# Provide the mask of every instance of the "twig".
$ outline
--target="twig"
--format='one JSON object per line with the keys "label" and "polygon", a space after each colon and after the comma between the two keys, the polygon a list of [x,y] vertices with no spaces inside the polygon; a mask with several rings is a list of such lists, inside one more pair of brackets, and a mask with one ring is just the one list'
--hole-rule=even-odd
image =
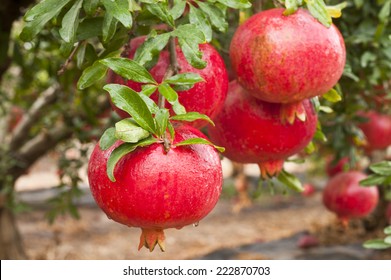
{"label": "twig", "polygon": [[59,86],[57,83],[45,90],[39,97],[32,105],[28,111],[22,118],[18,125],[14,129],[10,142],[10,149],[13,150],[21,146],[28,137],[31,128],[39,117],[42,109],[55,102],[58,95]]}
{"label": "twig", "polygon": [[69,64],[73,59],[82,42],[78,42],[67,59],[65,62],[57,72],[57,75],[61,75],[64,74],[65,71]]}

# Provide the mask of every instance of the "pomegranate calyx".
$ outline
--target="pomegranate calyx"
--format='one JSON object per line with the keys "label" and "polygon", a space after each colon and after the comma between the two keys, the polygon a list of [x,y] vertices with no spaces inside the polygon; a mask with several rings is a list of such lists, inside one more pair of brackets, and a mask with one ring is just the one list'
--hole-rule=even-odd
{"label": "pomegranate calyx", "polygon": [[152,252],[157,244],[160,248],[163,253],[165,250],[165,235],[163,229],[149,229],[141,228],[142,232],[140,236],[140,242],[138,248],[139,251],[142,247],[146,247],[151,252]]}
{"label": "pomegranate calyx", "polygon": [[265,161],[257,163],[260,169],[262,179],[268,179],[277,176],[282,170],[284,162],[284,160],[268,160],[270,161]]}
{"label": "pomegranate calyx", "polygon": [[307,121],[306,120],[306,114],[305,109],[303,103],[301,101],[297,102],[284,104],[281,107],[280,116],[282,123],[287,122],[292,125],[295,122],[296,118],[303,122]]}

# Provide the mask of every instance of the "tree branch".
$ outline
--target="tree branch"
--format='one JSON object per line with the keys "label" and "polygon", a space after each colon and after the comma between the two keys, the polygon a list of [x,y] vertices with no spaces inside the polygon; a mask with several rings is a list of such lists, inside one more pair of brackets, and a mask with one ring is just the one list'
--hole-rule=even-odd
{"label": "tree branch", "polygon": [[23,116],[19,124],[14,129],[10,143],[10,149],[14,150],[21,146],[25,142],[28,137],[31,128],[38,119],[42,110],[49,105],[53,104],[56,100],[58,95],[59,86],[56,82],[55,84],[44,91],[40,96],[33,104],[30,108],[28,112]]}

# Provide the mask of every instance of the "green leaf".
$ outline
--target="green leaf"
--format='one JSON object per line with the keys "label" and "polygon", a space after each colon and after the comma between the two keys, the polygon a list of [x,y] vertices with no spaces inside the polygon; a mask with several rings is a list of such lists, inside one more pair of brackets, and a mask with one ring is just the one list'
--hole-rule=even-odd
{"label": "green leaf", "polygon": [[190,138],[188,139],[187,139],[175,144],[175,146],[183,146],[188,145],[201,144],[210,145],[217,149],[218,151],[223,152],[225,151],[225,148],[218,146],[215,145],[209,141],[203,138]]}
{"label": "green leaf", "polygon": [[133,20],[129,10],[128,1],[126,0],[101,0],[102,4],[106,7],[106,11],[110,11],[110,12],[113,16],[115,18],[119,21],[129,30],[132,26]]}
{"label": "green leaf", "polygon": [[378,239],[374,239],[376,240],[371,240],[367,241],[363,244],[364,248],[371,249],[386,249],[391,248],[391,244],[388,244],[383,241],[385,240]]}
{"label": "green leaf", "polygon": [[334,103],[338,102],[342,100],[342,98],[339,94],[335,89],[332,89],[330,90],[322,96],[322,97],[331,102]]}
{"label": "green leaf", "polygon": [[228,7],[236,9],[246,9],[251,7],[251,3],[247,0],[216,0],[219,2]]}
{"label": "green leaf", "polygon": [[107,58],[99,61],[100,63],[112,69],[116,73],[122,76],[123,78],[137,82],[144,83],[148,83],[157,84],[157,83],[148,71],[142,66],[136,62],[132,60],[125,58]]}
{"label": "green leaf", "polygon": [[369,176],[365,179],[361,181],[360,180],[360,185],[363,186],[368,186],[370,187],[380,185],[386,180],[386,178],[375,174]]}
{"label": "green leaf", "polygon": [[142,88],[141,94],[142,93],[147,96],[149,97],[150,96],[156,91],[157,87],[156,85],[146,84],[148,85],[143,85]]}
{"label": "green leaf", "polygon": [[322,112],[326,113],[328,114],[333,113],[333,109],[331,107],[325,106],[319,106],[319,111]]}
{"label": "green leaf", "polygon": [[170,136],[172,140],[175,139],[175,131],[173,126],[169,121],[168,124],[168,129],[170,133]]}
{"label": "green leaf", "polygon": [[83,8],[85,12],[89,15],[92,15],[97,12],[96,11],[98,7],[100,0],[88,0],[83,2]]}
{"label": "green leaf", "polygon": [[179,115],[188,113],[186,112],[186,108],[181,104],[180,104],[179,100],[176,101],[172,103],[172,108],[175,113],[175,114]]}
{"label": "green leaf", "polygon": [[170,13],[173,19],[175,20],[181,17],[183,14],[186,7],[186,1],[178,0],[174,0],[174,5],[170,11]]}
{"label": "green leaf", "polygon": [[304,189],[301,183],[297,177],[289,173],[284,170],[282,170],[277,177],[278,182],[279,181],[286,186],[291,189],[298,192],[302,192]]}
{"label": "green leaf", "polygon": [[76,31],[78,27],[79,21],[79,16],[83,1],[84,0],[77,0],[71,8],[65,15],[63,18],[62,23],[61,29],[59,31],[60,36],[61,36],[64,41],[69,43],[74,41],[76,35]]}
{"label": "green leaf", "polygon": [[115,128],[111,127],[106,130],[101,137],[99,143],[101,150],[106,150],[110,148],[117,140],[117,139],[115,136]]}
{"label": "green leaf", "polygon": [[79,25],[76,34],[77,41],[82,41],[91,38],[102,36],[103,17],[98,17],[96,18],[87,18],[82,21]]}
{"label": "green leaf", "polygon": [[321,23],[326,27],[330,27],[332,23],[332,19],[327,10],[327,8],[323,0],[305,0],[308,9],[312,15],[313,16]]}
{"label": "green leaf", "polygon": [[80,47],[78,49],[76,57],[77,62],[77,66],[80,70],[81,69],[85,59],[85,56],[87,44],[85,43],[81,43]]}
{"label": "green leaf", "polygon": [[126,112],[143,128],[148,131],[152,133],[156,133],[156,127],[151,113],[147,106],[143,100],[138,93],[131,89],[126,86],[117,84],[109,84],[104,86],[104,90],[108,91],[115,106],[122,110]]}
{"label": "green leaf", "polygon": [[159,109],[159,108],[155,102],[148,96],[141,91],[140,94],[140,96],[143,100],[152,114],[155,114]]}
{"label": "green leaf", "polygon": [[305,148],[305,152],[308,154],[312,154],[316,149],[314,143],[311,141]]}
{"label": "green leaf", "polygon": [[104,42],[107,42],[112,39],[115,34],[117,27],[118,20],[115,18],[114,17],[112,13],[108,11],[106,11],[103,22],[102,33]]}
{"label": "green leaf", "polygon": [[211,23],[211,24],[221,32],[226,32],[227,28],[228,28],[228,24],[225,19],[225,16],[221,10],[214,4],[206,2],[203,2],[197,1],[197,3],[202,11],[208,16]]}
{"label": "green leaf", "polygon": [[387,236],[384,240],[384,242],[390,245],[391,248],[391,236]]}
{"label": "green leaf", "polygon": [[370,168],[374,173],[385,176],[391,176],[391,161],[385,161],[377,163],[371,165]]}
{"label": "green leaf", "polygon": [[120,121],[115,124],[115,137],[118,139],[128,143],[136,143],[141,140],[146,138],[146,137],[150,136],[150,133],[146,130],[139,126],[133,119],[129,118],[128,119],[124,119]]}
{"label": "green leaf", "polygon": [[158,89],[159,93],[163,95],[170,104],[171,104],[175,103],[178,99],[178,95],[177,92],[172,89],[169,84],[168,84],[164,82],[158,86]]}
{"label": "green leaf", "polygon": [[106,75],[108,68],[97,61],[94,64],[86,68],[83,72],[77,84],[78,90],[82,90],[89,87],[95,83],[97,81],[103,79]]}
{"label": "green leaf", "polygon": [[391,235],[391,226],[389,226],[384,229],[384,233],[387,235]]}
{"label": "green leaf", "polygon": [[185,86],[189,85],[193,85],[196,83],[205,81],[199,74],[195,73],[183,73],[172,76],[164,81],[165,82],[169,84],[176,85],[185,85]]}
{"label": "green leaf", "polygon": [[391,1],[387,1],[382,8],[379,13],[379,20],[384,23],[390,20],[391,6]]}
{"label": "green leaf", "polygon": [[283,14],[287,16],[288,15],[290,15],[296,12],[299,6],[299,4],[297,0],[285,0],[285,5],[286,9]]}
{"label": "green leaf", "polygon": [[155,35],[153,36],[150,35],[142,45],[137,49],[133,60],[143,66],[147,63],[153,60],[153,58],[159,56],[160,53],[168,43],[170,37],[170,33],[164,33],[156,36],[156,31],[154,31]]}
{"label": "green leaf", "polygon": [[109,158],[107,162],[107,174],[109,178],[112,182],[115,182],[116,180],[114,176],[114,170],[116,165],[122,157],[123,157],[131,152],[132,152],[138,147],[143,147],[148,146],[157,142],[156,138],[150,137],[149,137],[135,144],[129,143],[125,143],[121,145],[114,149]]}
{"label": "green leaf", "polygon": [[207,17],[200,9],[196,8],[192,5],[190,5],[189,18],[189,22],[192,24],[196,25],[203,33],[205,37],[206,42],[210,42],[212,39],[213,33],[211,25]]}
{"label": "green leaf", "polygon": [[170,118],[171,120],[182,121],[192,122],[193,121],[202,119],[208,122],[214,126],[214,123],[207,115],[201,114],[197,112],[189,112],[185,114],[181,114],[173,116]]}
{"label": "green leaf", "polygon": [[24,20],[28,22],[28,23],[21,32],[20,37],[23,41],[30,41],[43,29],[44,25],[59,13],[65,5],[66,5],[72,0],[46,0],[41,2],[28,11],[24,16]]}
{"label": "green leaf", "polygon": [[190,24],[186,24],[184,25],[180,25],[177,29],[172,32],[172,35],[177,37],[180,46],[185,56],[187,61],[195,68],[202,69],[206,67],[206,62],[202,58],[202,53],[199,49],[199,44],[205,43],[205,37],[202,31],[200,31],[196,25]]}
{"label": "green leaf", "polygon": [[154,15],[164,22],[173,27],[175,26],[174,20],[172,16],[168,10],[167,5],[166,3],[162,2],[156,2],[158,3],[148,4],[146,6],[147,10]]}
{"label": "green leaf", "polygon": [[164,108],[158,110],[155,116],[156,124],[157,124],[158,136],[163,136],[166,132],[166,130],[168,126],[169,114],[169,110]]}

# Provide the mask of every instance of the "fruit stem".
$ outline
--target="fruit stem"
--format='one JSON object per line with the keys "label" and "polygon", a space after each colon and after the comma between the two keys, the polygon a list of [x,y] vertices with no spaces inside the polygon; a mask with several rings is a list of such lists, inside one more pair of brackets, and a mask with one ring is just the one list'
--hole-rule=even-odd
{"label": "fruit stem", "polygon": [[278,175],[281,171],[283,167],[284,161],[285,160],[271,160],[267,161],[259,162],[258,165],[260,169],[262,179],[268,179]]}
{"label": "fruit stem", "polygon": [[149,229],[141,228],[142,232],[140,236],[140,242],[138,248],[139,251],[142,247],[146,247],[151,252],[152,252],[157,244],[160,248],[163,253],[165,250],[165,237],[163,229]]}

